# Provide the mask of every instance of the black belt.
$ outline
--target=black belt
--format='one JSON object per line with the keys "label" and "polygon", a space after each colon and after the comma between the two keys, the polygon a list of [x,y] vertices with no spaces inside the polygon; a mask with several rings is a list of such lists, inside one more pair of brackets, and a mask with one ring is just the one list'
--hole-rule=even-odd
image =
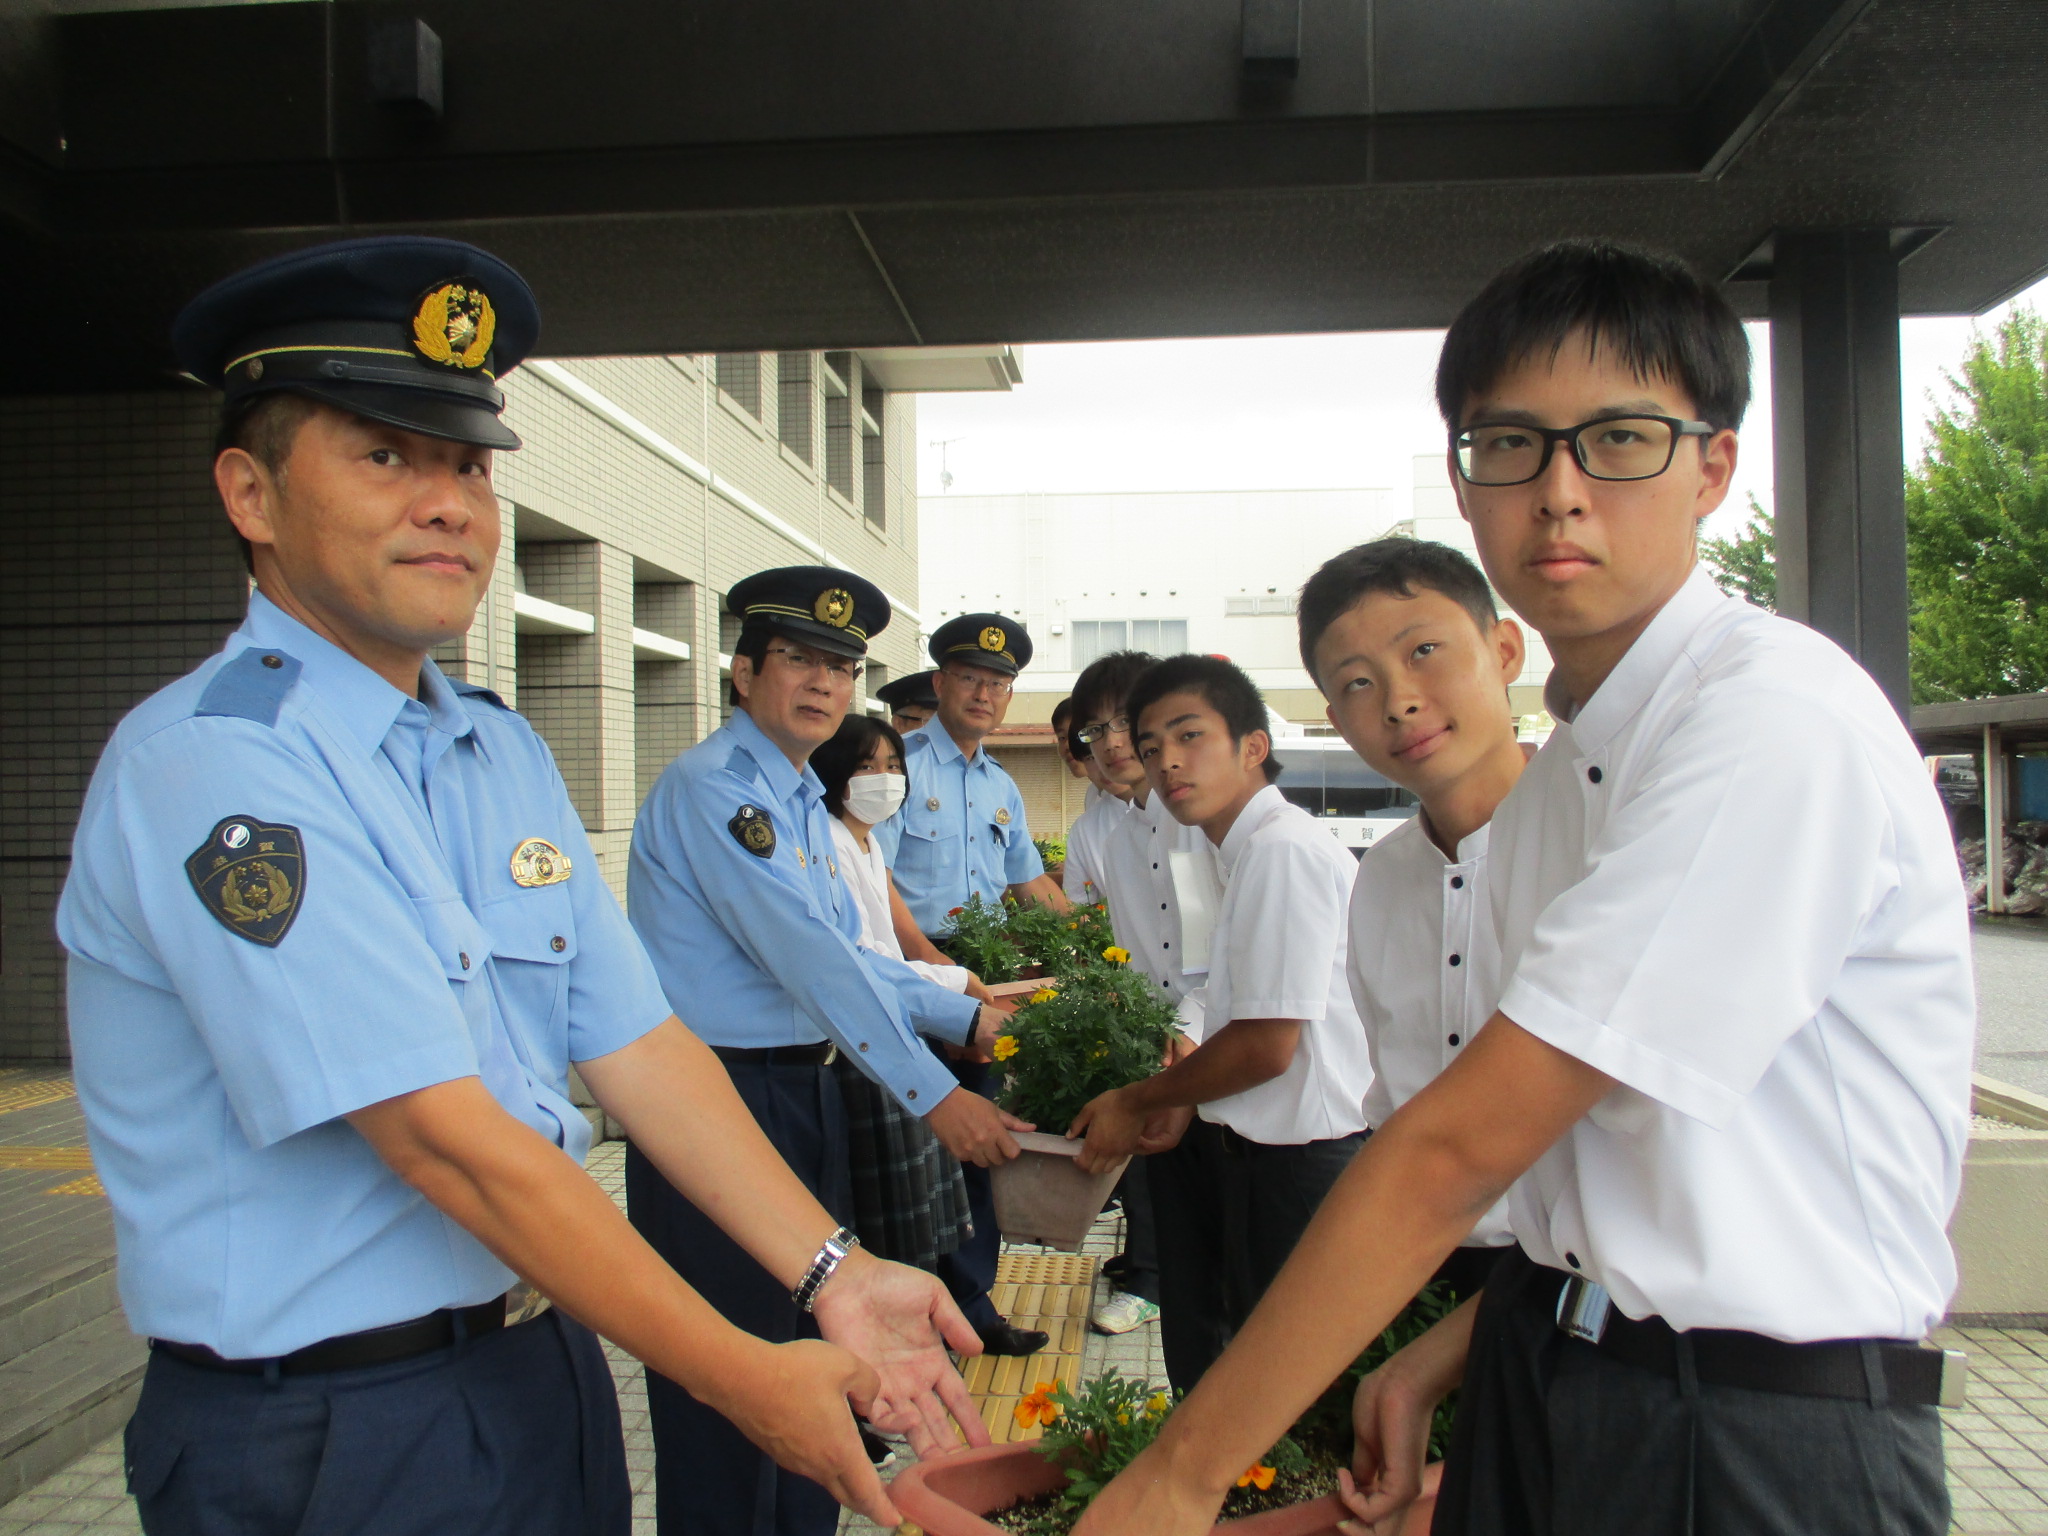
{"label": "black belt", "polygon": [[713,1053],[727,1064],[786,1066],[822,1066],[832,1064],[838,1057],[838,1047],[834,1042],[826,1041],[813,1044],[760,1048],[712,1046]]}
{"label": "black belt", "polygon": [[499,1330],[506,1325],[507,1299],[503,1295],[485,1303],[458,1309],[442,1309],[405,1322],[323,1340],[282,1356],[263,1358],[227,1358],[204,1346],[152,1338],[149,1347],[191,1365],[211,1370],[250,1375],[295,1375],[330,1372],[394,1363],[452,1346],[455,1342]]}
{"label": "black belt", "polygon": [[1690,1352],[1692,1371],[1697,1382],[1777,1393],[1906,1405],[1938,1405],[1944,1401],[1944,1370],[1949,1352],[1895,1339],[1847,1339],[1792,1343],[1741,1330],[1693,1329],[1679,1332],[1658,1315],[1633,1320],[1606,1301],[1600,1317],[1601,1297],[1589,1281],[1559,1273],[1566,1282],[1559,1304],[1559,1329],[1624,1363],[1674,1379],[1681,1378],[1681,1351]]}

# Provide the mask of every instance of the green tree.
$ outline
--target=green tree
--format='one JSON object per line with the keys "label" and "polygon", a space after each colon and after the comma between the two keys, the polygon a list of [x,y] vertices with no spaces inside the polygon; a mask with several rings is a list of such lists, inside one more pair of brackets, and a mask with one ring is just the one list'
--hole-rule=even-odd
{"label": "green tree", "polygon": [[1913,696],[1916,703],[2048,690],[2048,324],[2031,311],[2015,310],[1990,338],[1978,336],[1958,375],[1947,376],[1956,400],[1934,411],[1931,442],[1918,468],[1907,472],[1906,493]]}
{"label": "green tree", "polygon": [[1717,585],[1729,595],[1740,597],[1767,611],[1776,612],[1777,581],[1774,526],[1752,492],[1748,499],[1750,515],[1744,527],[1732,538],[1708,538],[1701,543],[1701,555],[1710,568]]}

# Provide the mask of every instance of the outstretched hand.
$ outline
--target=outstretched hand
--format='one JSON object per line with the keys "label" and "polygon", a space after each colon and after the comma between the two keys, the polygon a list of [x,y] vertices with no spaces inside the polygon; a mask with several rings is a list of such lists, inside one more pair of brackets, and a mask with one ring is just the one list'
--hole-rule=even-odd
{"label": "outstretched hand", "polygon": [[761,1345],[762,1359],[737,1389],[710,1402],[778,1465],[820,1484],[842,1505],[855,1509],[885,1528],[894,1528],[901,1518],[865,1451],[847,1403],[873,1401],[877,1392],[877,1371],[847,1350],[818,1340],[801,1340],[779,1345]]}
{"label": "outstretched hand", "polygon": [[1066,1133],[1069,1138],[1086,1139],[1076,1161],[1081,1172],[1092,1173],[1104,1171],[1136,1152],[1146,1127],[1147,1114],[1133,1105],[1129,1094],[1120,1089],[1106,1092],[1089,1101],[1077,1115]]}
{"label": "outstretched hand", "polygon": [[981,1341],[939,1281],[928,1273],[857,1251],[848,1257],[817,1296],[813,1310],[824,1338],[854,1354],[873,1368],[874,1385],[867,1401],[856,1395],[854,1404],[879,1430],[906,1435],[914,1453],[922,1459],[958,1449],[963,1435],[968,1446],[986,1445],[990,1437],[960,1376],[946,1353],[948,1344],[964,1357],[981,1353]]}

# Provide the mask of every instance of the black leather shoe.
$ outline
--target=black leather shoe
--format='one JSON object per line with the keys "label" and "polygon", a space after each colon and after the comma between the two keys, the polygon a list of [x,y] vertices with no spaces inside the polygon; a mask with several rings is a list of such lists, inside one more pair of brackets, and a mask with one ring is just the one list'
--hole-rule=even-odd
{"label": "black leather shoe", "polygon": [[990,1327],[977,1330],[984,1347],[983,1353],[990,1356],[1028,1356],[1043,1350],[1049,1342],[1049,1334],[1043,1331],[1018,1329],[1005,1320]]}

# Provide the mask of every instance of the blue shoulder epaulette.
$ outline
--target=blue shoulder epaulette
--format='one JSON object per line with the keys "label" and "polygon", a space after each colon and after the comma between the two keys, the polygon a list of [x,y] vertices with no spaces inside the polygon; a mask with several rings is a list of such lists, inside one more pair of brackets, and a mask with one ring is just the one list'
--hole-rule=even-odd
{"label": "blue shoulder epaulette", "polygon": [[464,696],[478,696],[502,709],[512,709],[497,692],[481,685],[449,679],[450,688],[457,694]]}
{"label": "blue shoulder epaulette", "polygon": [[205,689],[195,713],[202,716],[230,716],[248,719],[269,726],[274,726],[286,696],[302,672],[302,664],[295,658],[280,651],[249,647],[220,669]]}

